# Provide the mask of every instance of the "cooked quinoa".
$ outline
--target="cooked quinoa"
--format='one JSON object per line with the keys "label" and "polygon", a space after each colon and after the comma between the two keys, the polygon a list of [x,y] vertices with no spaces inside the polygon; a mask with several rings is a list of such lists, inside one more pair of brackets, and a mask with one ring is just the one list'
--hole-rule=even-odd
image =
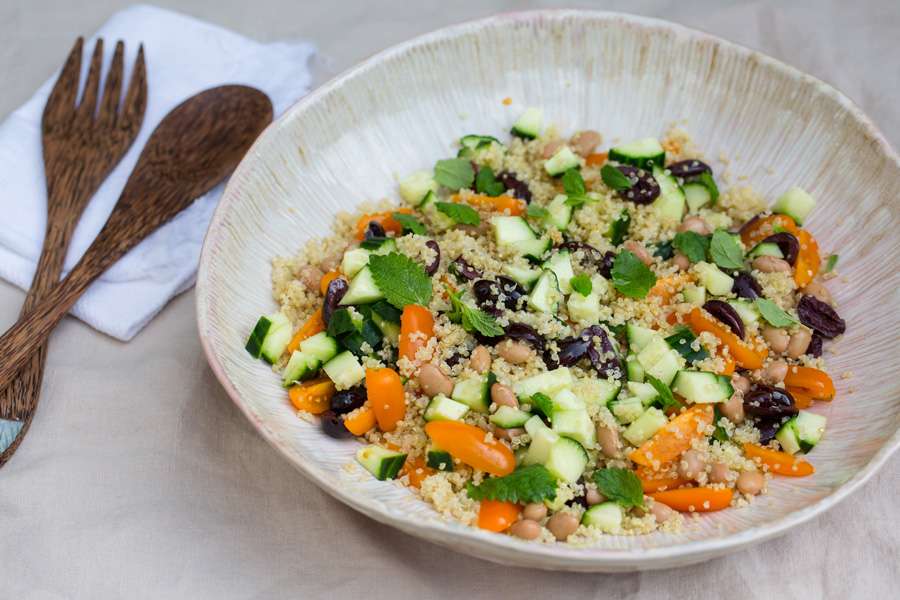
{"label": "cooked quinoa", "polygon": [[603,135],[587,129],[565,139],[542,125],[541,111],[528,109],[505,142],[487,135],[463,136],[458,156],[400,180],[399,198],[362,203],[355,213],[336,214],[330,237],[310,240],[295,256],[273,260],[273,294],[281,310],[259,320],[246,349],[273,364],[301,418],[321,423],[323,435],[361,439],[358,462],[386,485],[404,485],[448,519],[539,542],[591,545],[604,535],[636,535],[691,526],[683,515],[747,506],[772,477],[813,473],[804,458],[821,439],[826,421],[810,406],[835,395],[822,358],[822,342],[841,335],[845,327],[823,282],[831,277],[813,236],[800,226],[815,203],[805,191],[792,187],[769,208],[769,201],[744,184],[719,191],[712,169],[686,131],[672,127],[661,140],[647,138],[601,151]]}

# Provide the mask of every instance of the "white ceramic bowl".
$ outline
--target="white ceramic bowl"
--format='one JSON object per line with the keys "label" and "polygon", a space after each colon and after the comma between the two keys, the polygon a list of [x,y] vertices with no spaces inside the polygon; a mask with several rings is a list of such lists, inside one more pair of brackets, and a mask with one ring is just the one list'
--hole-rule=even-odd
{"label": "white ceramic bowl", "polygon": [[[895,152],[858,108],[833,88],[770,58],[714,37],[665,22],[616,14],[575,11],[544,11],[502,15],[440,30],[382,52],[309,94],[266,130],[233,175],[209,229],[202,256],[196,291],[199,331],[210,365],[226,390],[263,436],[303,473],[340,500],[379,521],[462,552],[500,562],[538,568],[589,571],[619,571],[669,567],[697,562],[772,538],[828,509],[863,484],[900,445],[900,356],[897,352],[900,274],[900,163]],[[803,479],[775,478],[769,494],[750,506],[706,515],[680,533],[608,538],[590,548],[535,544],[443,521],[430,508],[396,485],[376,481],[352,462],[356,443],[331,440],[294,414],[275,375],[265,365],[248,357],[242,345],[258,315],[272,310],[270,260],[296,252],[307,239],[326,233],[334,213],[368,199],[396,196],[395,175],[429,167],[453,152],[452,141],[467,133],[503,134],[526,104],[543,107],[547,118],[567,133],[585,126],[602,131],[608,140],[661,134],[670,122],[688,118],[687,128],[711,157],[723,152],[733,158],[730,169],[772,199],[793,183],[808,189],[820,202],[808,225],[826,250],[840,252],[840,279],[831,286],[849,326],[837,356],[829,357],[832,373],[853,372],[851,379],[837,378],[837,400],[814,407],[829,417],[828,435],[811,456],[817,474]]]}

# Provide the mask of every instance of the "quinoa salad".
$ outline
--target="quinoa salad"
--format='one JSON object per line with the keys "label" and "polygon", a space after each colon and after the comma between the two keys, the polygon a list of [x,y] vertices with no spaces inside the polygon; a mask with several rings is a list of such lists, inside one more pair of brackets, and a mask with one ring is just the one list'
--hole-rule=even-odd
{"label": "quinoa salad", "polygon": [[543,111],[530,107],[512,126],[511,135],[465,134],[452,155],[426,170],[399,177],[398,198],[362,204],[356,214],[337,214],[330,237],[309,241],[296,256],[273,261],[273,294],[281,309],[258,319],[245,348],[280,374],[287,402],[325,435],[358,445],[356,463],[385,485],[404,485],[447,519],[526,540],[588,545],[605,535],[634,535],[677,530],[706,511],[739,510],[765,491],[772,478],[813,475],[816,446],[826,433],[826,419],[815,405],[833,400],[836,390],[822,358],[824,344],[843,334],[846,327],[824,282],[833,278],[837,255],[825,255],[804,223],[816,205],[812,195],[792,186],[771,203],[746,186],[728,186],[728,172],[716,174],[687,134],[674,126],[661,137],[604,145],[602,133],[584,129],[567,138],[543,123]]}

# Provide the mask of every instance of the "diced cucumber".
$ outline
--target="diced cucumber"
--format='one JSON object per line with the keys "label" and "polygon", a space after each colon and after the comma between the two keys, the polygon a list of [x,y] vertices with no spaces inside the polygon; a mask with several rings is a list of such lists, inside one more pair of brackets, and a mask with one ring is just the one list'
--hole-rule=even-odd
{"label": "diced cucumber", "polygon": [[409,175],[399,183],[399,192],[402,199],[408,204],[414,207],[419,206],[425,198],[429,191],[437,191],[438,186],[431,172],[423,171],[417,171]]}
{"label": "diced cucumber", "polygon": [[616,533],[621,527],[624,516],[624,510],[615,502],[605,502],[589,507],[583,515],[581,523],[586,526],[595,527],[606,533]]}
{"label": "diced cucumber", "polygon": [[685,302],[689,303],[696,306],[702,306],[706,301],[706,288],[697,285],[689,284],[684,287],[682,291]]}
{"label": "diced cucumber", "polygon": [[470,134],[463,137],[459,140],[461,147],[456,157],[467,158],[474,160],[479,160],[493,147],[497,147],[502,150],[505,150],[505,146],[498,140],[491,136]]}
{"label": "diced cucumber", "polygon": [[311,357],[323,363],[332,359],[338,353],[338,345],[336,340],[325,332],[320,332],[302,341],[299,346],[301,351]]}
{"label": "diced cucumber", "polygon": [[729,294],[732,290],[734,279],[728,275],[724,273],[714,264],[703,261],[696,263],[694,267],[698,275],[699,280],[709,292],[711,294],[717,296],[723,296]]}
{"label": "diced cucumber", "polygon": [[434,191],[429,191],[418,208],[429,219],[431,226],[439,231],[446,231],[455,227],[456,223],[451,217],[437,210],[435,204],[438,198]]}
{"label": "diced cucumber", "polygon": [[499,248],[517,251],[523,242],[533,242],[539,239],[538,237],[528,224],[524,218],[516,216],[496,216],[491,218],[491,224],[493,231],[496,244]]}
{"label": "diced cucumber", "polygon": [[631,354],[626,357],[626,367],[627,377],[629,381],[638,382],[643,382],[645,378],[645,370],[638,360],[636,355]]}
{"label": "diced cucumber", "polygon": [[562,250],[555,253],[542,264],[544,269],[550,269],[556,276],[558,287],[563,294],[569,294],[572,292],[571,279],[575,276],[568,250]]}
{"label": "diced cucumber", "polygon": [[544,422],[540,415],[533,415],[525,422],[524,427],[527,433],[533,437],[539,429],[545,429],[549,430],[548,426]]}
{"label": "diced cucumber", "polygon": [[345,252],[342,259],[341,266],[341,271],[347,278],[352,278],[363,268],[369,263],[370,252],[363,248],[355,248]]}
{"label": "diced cucumber", "polygon": [[752,248],[751,251],[747,254],[747,258],[750,259],[762,256],[770,256],[778,258],[785,258],[778,244],[770,242],[761,242]]}
{"label": "diced cucumber", "polygon": [[[545,464],[550,456],[551,450],[555,444],[559,441],[560,437],[549,428],[545,427],[543,428],[535,428],[533,432],[528,432],[532,439],[527,452],[523,461],[524,465],[537,464]],[[525,426],[532,422],[528,421]]]}
{"label": "diced cucumber", "polygon": [[549,454],[544,464],[548,470],[554,477],[569,483],[574,483],[578,481],[588,463],[589,458],[587,453],[580,443],[570,438],[560,436],[558,440],[551,446]]}
{"label": "diced cucumber", "polygon": [[562,298],[562,294],[559,288],[557,277],[553,271],[545,268],[530,293],[527,302],[527,306],[534,311],[555,314],[558,312],[559,303]]}
{"label": "diced cucumber", "polygon": [[621,388],[620,380],[615,379],[592,378],[588,379],[582,379],[578,381],[574,389],[577,396],[585,405],[593,404],[599,406],[605,406],[612,400],[616,398]]}
{"label": "diced cucumber", "polygon": [[492,424],[502,428],[515,428],[524,426],[528,420],[532,418],[532,414],[506,405],[502,405],[497,410],[489,419]]}
{"label": "diced cucumber", "polygon": [[671,383],[679,369],[683,366],[684,360],[678,352],[670,348],[667,342],[659,335],[654,333],[654,337],[637,355],[637,360],[643,368],[645,373],[653,376],[667,385]]}
{"label": "diced cucumber", "polygon": [[339,390],[351,388],[360,382],[365,378],[365,370],[360,363],[356,356],[351,351],[343,351],[326,363],[322,368],[330,379],[335,383],[335,387]]}
{"label": "diced cucumber", "polygon": [[571,220],[573,212],[573,207],[565,202],[568,196],[561,194],[554,197],[547,207],[547,214],[545,218],[545,223],[554,226],[560,231],[565,231]]}
{"label": "diced cucumber", "polygon": [[712,195],[709,189],[703,184],[699,182],[687,182],[682,187],[687,204],[690,213],[695,213],[702,207],[712,204]]}
{"label": "diced cucumber", "polygon": [[254,358],[262,358],[271,364],[277,363],[293,336],[291,321],[279,311],[270,315],[260,317],[248,339],[245,348]]}
{"label": "diced cucumber", "polygon": [[674,176],[660,166],[654,166],[652,171],[654,178],[660,186],[660,194],[654,201],[652,205],[656,213],[661,220],[672,222],[680,222],[684,214],[686,201],[685,195]]}
{"label": "diced cucumber", "polygon": [[728,304],[732,306],[745,324],[754,323],[758,322],[760,315],[758,310],[753,302],[742,299],[728,299]]}
{"label": "diced cucumber", "polygon": [[658,333],[651,329],[630,323],[626,325],[626,337],[628,342],[629,348],[632,353],[637,353],[644,349],[653,339],[659,337]]}
{"label": "diced cucumber", "polygon": [[821,439],[824,433],[827,421],[826,417],[802,410],[798,414],[790,419],[781,426],[775,437],[785,452],[792,454],[809,452]]}
{"label": "diced cucumber", "polygon": [[787,215],[791,217],[798,225],[802,225],[815,206],[815,201],[813,197],[801,188],[795,186],[791,188],[776,200],[772,208],[773,212]]}
{"label": "diced cucumber", "polygon": [[665,163],[665,151],[657,139],[651,138],[644,138],[611,148],[608,155],[609,160],[650,170],[654,166],[663,167]]}
{"label": "diced cucumber", "polygon": [[708,372],[689,370],[681,370],[677,375],[672,386],[672,391],[692,403],[712,403],[723,402],[729,399],[734,393],[729,377]]}
{"label": "diced cucumber", "polygon": [[571,388],[573,381],[570,371],[567,367],[560,367],[554,370],[540,373],[516,382],[513,386],[514,391],[519,398],[529,398],[537,393],[542,393],[552,397],[558,391],[564,388]]}
{"label": "diced cucumber", "polygon": [[578,410],[585,410],[585,402],[580,398],[570,389],[564,388],[552,395],[553,414],[555,415],[557,411]]}
{"label": "diced cucumber", "polygon": [[524,240],[516,244],[515,248],[517,253],[535,262],[541,261],[546,253],[550,250],[552,243],[549,237],[543,237],[533,240]]}
{"label": "diced cucumber", "polygon": [[508,276],[522,286],[525,290],[530,290],[539,277],[541,273],[540,269],[518,266],[510,264],[504,264],[502,270],[504,274]]}
{"label": "diced cucumber", "polygon": [[438,394],[432,398],[428,405],[424,414],[425,421],[459,421],[468,412],[469,408],[467,405],[447,397],[442,394]]}
{"label": "diced cucumber", "polygon": [[345,294],[341,300],[339,305],[344,305],[365,304],[374,302],[385,297],[375,282],[368,267],[364,267],[353,277]]}
{"label": "diced cucumber", "polygon": [[552,419],[552,428],[557,434],[577,440],[584,448],[594,448],[596,444],[596,429],[587,411],[583,408],[580,410],[555,410]]}
{"label": "diced cucumber", "polygon": [[637,419],[630,424],[623,434],[623,437],[630,443],[635,446],[639,446],[649,439],[661,428],[667,424],[668,420],[664,413],[659,409],[655,407],[650,407]]}
{"label": "diced cucumber", "polygon": [[533,139],[539,136],[543,125],[543,113],[540,108],[528,107],[525,111],[514,124],[511,130],[512,135],[527,139]]}
{"label": "diced cucumber", "polygon": [[640,398],[635,397],[631,397],[615,401],[610,404],[610,410],[619,422],[627,424],[632,422],[639,418],[644,412],[645,408]]}
{"label": "diced cucumber", "polygon": [[394,451],[373,444],[365,446],[357,451],[356,458],[359,463],[374,476],[379,480],[383,480],[394,479],[397,475],[405,462],[407,455],[404,453]]}
{"label": "diced cucumber", "polygon": [[459,380],[454,386],[451,396],[453,400],[463,403],[473,410],[483,413],[488,413],[491,401],[490,392],[491,385],[496,382],[496,378],[492,372],[489,372],[485,375],[478,375]]}
{"label": "diced cucumber", "polygon": [[627,384],[627,388],[630,395],[639,398],[644,405],[649,406],[658,397],[658,393],[652,385],[648,383],[633,382],[629,381]]}
{"label": "diced cucumber", "polygon": [[318,370],[321,364],[319,360],[300,350],[293,352],[283,372],[283,378],[282,382],[284,387],[289,387],[295,383],[313,377]]}
{"label": "diced cucumber", "polygon": [[564,145],[549,159],[544,164],[545,171],[552,176],[559,176],[569,169],[576,168],[580,166],[579,158],[569,147]]}
{"label": "diced cucumber", "polygon": [[[385,255],[394,252],[399,252],[395,238],[386,238],[376,242],[378,243],[377,247],[369,249],[372,254],[381,255]],[[376,240],[370,240],[365,243],[371,243]]]}
{"label": "diced cucumber", "polygon": [[371,318],[374,323],[378,328],[386,339],[390,341],[393,346],[398,346],[399,342],[400,326],[399,324],[388,320],[379,314],[373,311]]}
{"label": "diced cucumber", "polygon": [[454,465],[452,457],[448,452],[433,448],[427,452],[426,461],[427,466],[436,470],[449,471],[454,471]]}
{"label": "diced cucumber", "polygon": [[569,296],[566,304],[568,313],[571,320],[584,324],[595,324],[600,321],[601,311],[601,306],[600,297],[593,290],[587,296],[583,296],[579,293],[574,293]]}

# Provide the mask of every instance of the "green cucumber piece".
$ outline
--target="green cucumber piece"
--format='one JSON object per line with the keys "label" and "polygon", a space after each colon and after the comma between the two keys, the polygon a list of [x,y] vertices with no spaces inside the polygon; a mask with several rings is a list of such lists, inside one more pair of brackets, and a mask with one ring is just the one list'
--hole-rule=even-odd
{"label": "green cucumber piece", "polygon": [[659,409],[655,407],[650,407],[644,411],[642,415],[630,424],[623,434],[623,437],[630,443],[635,446],[639,446],[649,439],[661,428],[667,424],[668,420],[664,413]]}
{"label": "green cucumber piece", "polygon": [[528,107],[511,128],[511,134],[515,136],[527,139],[533,139],[539,136],[543,125],[543,113],[540,108]]}
{"label": "green cucumber piece", "polygon": [[360,363],[356,356],[351,351],[343,351],[326,363],[322,367],[327,376],[335,383],[335,387],[339,390],[348,389],[363,381],[365,377],[365,370]]}
{"label": "green cucumber piece", "polygon": [[378,480],[387,480],[395,478],[404,464],[407,456],[405,453],[393,451],[373,444],[365,446],[357,451],[356,456],[356,460]]}
{"label": "green cucumber piece", "polygon": [[611,148],[608,155],[609,160],[649,170],[654,166],[663,167],[665,163],[665,151],[657,139],[649,138],[643,138]]}
{"label": "green cucumber piece", "polygon": [[368,267],[364,267],[353,277],[345,294],[339,304],[343,306],[372,303],[385,297],[375,282]]}
{"label": "green cucumber piece", "polygon": [[772,208],[773,212],[790,216],[798,226],[803,224],[815,206],[815,201],[813,197],[804,190],[796,186],[791,188],[776,200]]}
{"label": "green cucumber piece", "polygon": [[442,420],[449,421],[459,421],[469,411],[469,406],[461,402],[456,401],[441,394],[438,394],[432,398],[428,405],[424,414],[425,421],[438,421]]}
{"label": "green cucumber piece", "polygon": [[589,507],[582,517],[581,523],[586,526],[595,527],[606,533],[616,533],[621,527],[624,516],[624,510],[615,502],[606,502]]}

